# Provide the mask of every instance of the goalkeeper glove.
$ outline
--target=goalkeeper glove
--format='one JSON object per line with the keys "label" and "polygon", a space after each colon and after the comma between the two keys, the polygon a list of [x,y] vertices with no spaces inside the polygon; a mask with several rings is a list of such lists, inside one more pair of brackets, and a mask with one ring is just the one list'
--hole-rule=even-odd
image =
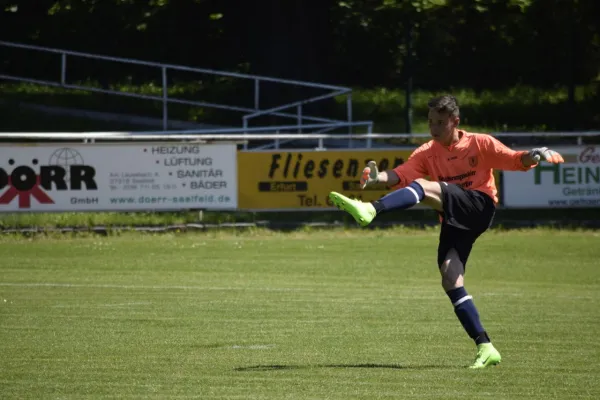
{"label": "goalkeeper glove", "polygon": [[362,189],[371,184],[379,182],[378,177],[379,172],[375,161],[369,161],[367,165],[363,170],[360,181],[361,190]]}
{"label": "goalkeeper glove", "polygon": [[564,161],[563,157],[557,152],[549,149],[546,147],[539,148],[535,148],[530,151],[532,158],[536,163],[543,159],[548,162],[553,163],[563,163]]}

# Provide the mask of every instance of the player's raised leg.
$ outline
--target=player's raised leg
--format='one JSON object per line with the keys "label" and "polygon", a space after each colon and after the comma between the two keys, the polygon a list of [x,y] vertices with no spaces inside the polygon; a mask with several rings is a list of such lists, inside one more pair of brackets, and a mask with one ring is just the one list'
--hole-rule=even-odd
{"label": "player's raised leg", "polygon": [[331,192],[329,196],[333,204],[340,209],[345,211],[352,215],[360,225],[365,226],[372,222],[376,215],[385,212],[393,210],[398,210],[410,208],[421,202],[436,210],[443,211],[442,191],[439,183],[430,181],[423,179],[417,179],[407,186],[392,192],[375,201],[367,202],[351,199],[337,192]]}
{"label": "player's raised leg", "polygon": [[438,211],[443,211],[443,203],[442,190],[440,185],[445,183],[432,182],[425,179],[419,178],[414,181],[407,186],[392,192],[375,201],[371,202],[378,213],[394,210],[411,208],[417,204],[422,203]]}
{"label": "player's raised leg", "polygon": [[[479,314],[471,296],[469,295],[464,286],[464,265],[456,249],[452,248],[446,253],[446,257],[438,260],[440,264],[440,271],[442,278],[442,286],[449,298],[454,308],[455,313],[467,334],[472,338],[477,346],[478,351],[475,361],[469,368],[474,369],[484,368],[495,365],[501,362],[501,355],[492,344],[490,339],[481,322]],[[441,242],[441,249],[445,245]],[[469,247],[466,251],[468,256]]]}

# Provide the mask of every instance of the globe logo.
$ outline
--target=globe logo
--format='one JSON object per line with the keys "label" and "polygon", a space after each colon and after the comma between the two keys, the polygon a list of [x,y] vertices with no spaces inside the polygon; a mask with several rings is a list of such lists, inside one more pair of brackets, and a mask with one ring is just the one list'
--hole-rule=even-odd
{"label": "globe logo", "polygon": [[49,165],[55,165],[59,166],[64,167],[66,172],[65,177],[66,182],[70,182],[70,170],[69,166],[74,165],[84,165],[84,161],[83,158],[79,152],[71,148],[61,148],[54,151],[51,155],[49,159]]}

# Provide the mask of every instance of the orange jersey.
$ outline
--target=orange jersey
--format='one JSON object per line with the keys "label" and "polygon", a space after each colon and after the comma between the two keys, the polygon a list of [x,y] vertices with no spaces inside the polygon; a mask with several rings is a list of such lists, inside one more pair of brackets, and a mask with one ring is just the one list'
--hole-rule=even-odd
{"label": "orange jersey", "polygon": [[417,178],[428,178],[432,181],[454,183],[466,189],[477,190],[487,194],[498,204],[497,190],[493,174],[494,169],[514,171],[525,171],[536,166],[526,167],[522,164],[521,157],[527,151],[515,151],[509,148],[490,135],[473,133],[459,130],[460,140],[448,147],[442,145],[432,140],[424,144],[415,150],[404,164],[398,166],[394,170],[400,178],[399,183],[393,186],[394,189],[405,187]]}

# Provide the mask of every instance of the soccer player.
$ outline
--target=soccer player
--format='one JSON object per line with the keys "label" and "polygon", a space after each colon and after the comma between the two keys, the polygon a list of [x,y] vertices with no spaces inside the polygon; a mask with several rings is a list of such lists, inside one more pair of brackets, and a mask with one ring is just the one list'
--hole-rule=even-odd
{"label": "soccer player", "polygon": [[421,203],[437,211],[441,222],[437,260],[442,279],[442,286],[453,306],[455,313],[466,332],[474,341],[477,347],[477,356],[470,368],[483,368],[501,363],[501,355],[495,348],[481,322],[477,308],[464,286],[465,267],[473,245],[478,237],[491,226],[498,201],[493,169],[516,171],[526,171],[535,167],[541,159],[554,163],[565,162],[560,154],[545,147],[537,148],[527,151],[515,151],[507,147],[490,135],[473,133],[458,129],[460,120],[458,100],[453,96],[445,95],[430,99],[428,116],[430,132],[432,139],[415,150],[405,163],[391,170],[378,171],[375,161],[370,161],[364,169],[360,182],[362,188],[375,183],[383,183],[396,190],[375,201],[365,202],[352,199],[335,192],[328,194],[334,205],[352,215],[361,226],[366,226],[381,213],[409,208]]}

